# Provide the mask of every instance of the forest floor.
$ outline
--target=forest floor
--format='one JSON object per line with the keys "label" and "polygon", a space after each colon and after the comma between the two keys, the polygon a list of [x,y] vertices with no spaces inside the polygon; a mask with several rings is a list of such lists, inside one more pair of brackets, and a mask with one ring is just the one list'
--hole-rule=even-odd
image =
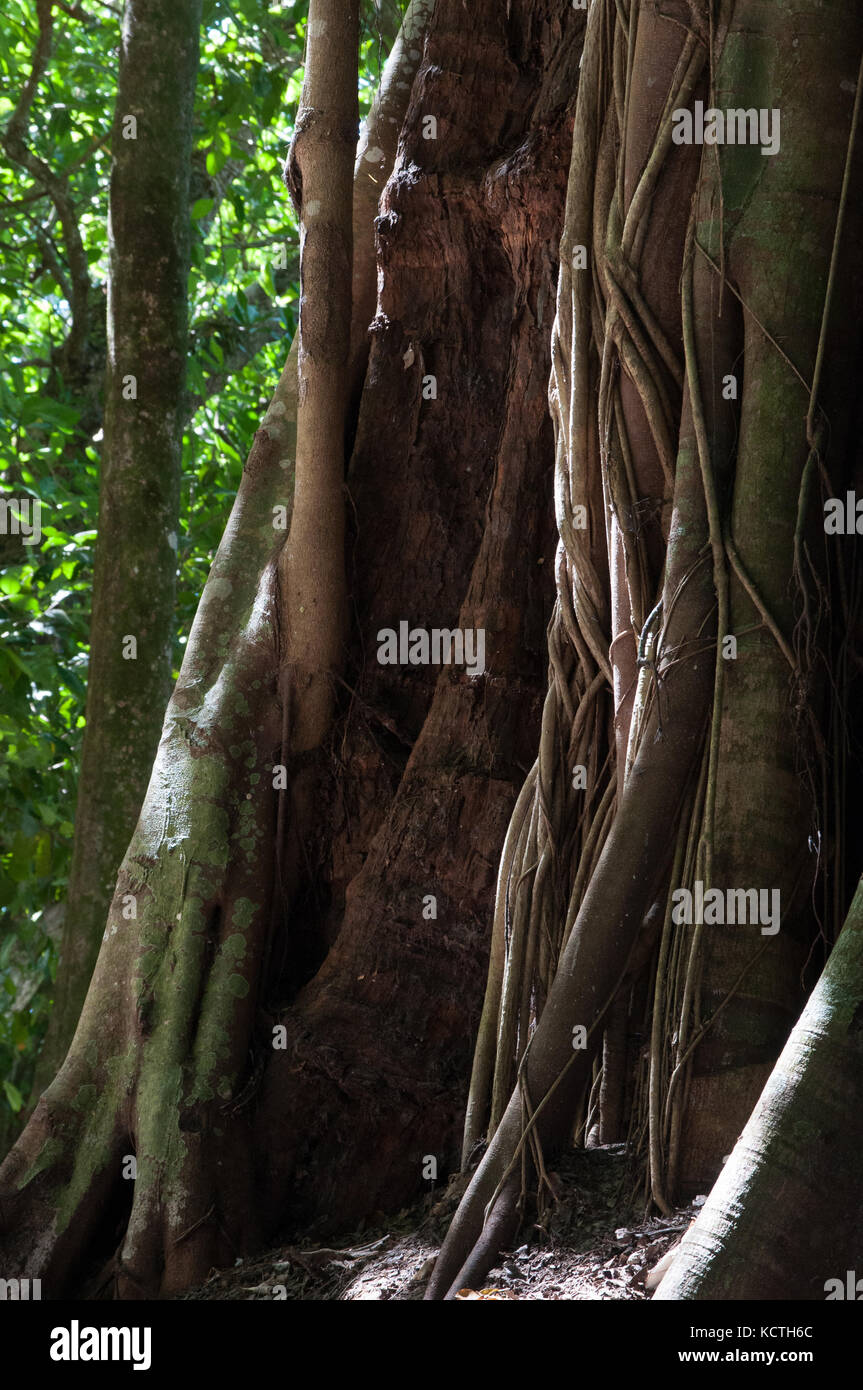
{"label": "forest floor", "polygon": [[[478,1291],[465,1291],[460,1297],[529,1300],[644,1300],[644,1277],[689,1225],[704,1197],[668,1216],[643,1217],[643,1203],[634,1204],[626,1189],[632,1184],[623,1144],[573,1152],[550,1176],[559,1198],[543,1219],[522,1230],[518,1247],[504,1254]],[[327,1247],[288,1245],[214,1273],[205,1284],[181,1297],[200,1300],[383,1300],[412,1301],[421,1299],[434,1261],[466,1181],[456,1177],[442,1194],[433,1195],[390,1218],[377,1217],[364,1228]]]}

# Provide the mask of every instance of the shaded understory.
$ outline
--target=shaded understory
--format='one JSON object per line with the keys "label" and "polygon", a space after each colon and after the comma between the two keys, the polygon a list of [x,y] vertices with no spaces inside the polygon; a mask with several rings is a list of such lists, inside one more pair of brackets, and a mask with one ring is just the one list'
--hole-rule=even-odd
{"label": "shaded understory", "polygon": [[[631,1196],[631,1179],[623,1144],[576,1151],[560,1162],[556,1175],[559,1199],[541,1223],[528,1220],[512,1251],[505,1251],[482,1285],[487,1297],[523,1300],[643,1300],[645,1274],[686,1229],[698,1209],[693,1204],[667,1217],[644,1218],[642,1204]],[[233,1268],[212,1273],[207,1283],[180,1296],[181,1300],[304,1301],[420,1301],[465,1180],[457,1176],[443,1193],[432,1185],[426,1199],[388,1219],[378,1212],[360,1229],[323,1245],[320,1241],[279,1247],[253,1259],[238,1261]]]}

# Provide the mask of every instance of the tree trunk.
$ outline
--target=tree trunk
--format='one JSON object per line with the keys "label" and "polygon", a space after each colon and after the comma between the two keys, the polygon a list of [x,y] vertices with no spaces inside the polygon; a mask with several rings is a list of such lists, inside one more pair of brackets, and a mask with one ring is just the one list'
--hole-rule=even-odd
{"label": "tree trunk", "polygon": [[[394,165],[406,106],[405,93],[409,91],[418,66],[436,0],[410,0],[401,25],[393,43],[368,120],[363,124],[356,150],[353,193],[352,241],[353,247],[351,336],[349,370],[351,425],[355,424],[368,356],[368,332],[375,315],[377,295],[377,268],[375,234],[375,220],[386,180]],[[391,0],[390,10],[397,8],[395,0]],[[381,18],[387,20],[391,15],[385,11]]]}
{"label": "tree trunk", "polygon": [[34,1080],[33,1103],[58,1069],[74,1033],[96,959],[114,884],[146,791],[171,680],[187,327],[187,282],[189,251],[189,175],[200,22],[200,0],[185,6],[162,0],[131,0],[125,10],[112,141],[109,229],[108,351],[98,530],[94,575],[85,735],[83,740],[72,856],[54,1006]]}
{"label": "tree trunk", "polygon": [[821,978],[794,1029],[749,1120],[699,1216],[682,1241],[679,1252],[653,1298],[661,1300],[775,1300],[859,1298],[857,1281],[863,1237],[863,1175],[859,1159],[863,1124],[863,888],[861,882],[844,927]]}
{"label": "tree trunk", "polygon": [[[347,1225],[376,1209],[401,1204],[419,1190],[426,1156],[443,1172],[456,1159],[462,1087],[485,967],[485,927],[502,835],[537,726],[551,562],[549,500],[539,483],[552,458],[546,399],[549,321],[582,22],[574,13],[561,20],[543,3],[513,5],[509,25],[496,4],[476,5],[468,31],[459,0],[439,0],[379,222],[379,301],[348,486],[355,529],[349,571],[359,619],[348,675],[350,699],[332,776],[338,781],[329,901],[309,911],[307,959],[329,953],[282,1020],[287,1033],[263,1080],[257,1129],[265,1208],[274,1222],[316,1219],[320,1230]],[[417,628],[484,628],[487,669],[482,676],[378,663],[379,634],[402,620]],[[430,114],[437,119],[437,139],[423,139]]]}
{"label": "tree trunk", "polygon": [[[860,315],[860,79],[855,57],[863,45],[863,24],[849,5],[848,13],[806,30],[805,83],[796,64],[789,68],[789,88],[781,93],[783,112],[800,121],[808,105],[810,73],[832,74],[833,100],[821,106],[817,147],[800,147],[793,173],[795,190],[828,187],[830,196],[807,200],[799,214],[800,239],[787,240],[781,184],[762,212],[750,204],[787,266],[794,297],[782,342],[806,345],[794,360],[810,387],[800,392],[797,420],[805,407],[809,457],[796,456],[799,504],[778,530],[787,574],[789,549],[799,581],[826,550],[830,588],[814,599],[805,593],[794,652],[806,672],[818,625],[836,619],[830,658],[832,701],[821,698],[822,719],[834,748],[816,747],[822,767],[804,768],[807,786],[820,775],[826,784],[810,843],[828,860],[828,891],[820,897],[827,931],[844,896],[846,823],[854,836],[859,825],[858,754],[846,745],[847,713],[859,704],[859,689],[849,676],[849,653],[859,652],[859,578],[848,536],[825,536],[825,510],[811,485],[816,468],[822,472],[822,496],[861,488],[858,409],[847,384],[861,368]],[[845,1287],[860,1250],[858,1015],[863,987],[860,949],[863,895],[859,884],[845,924],[824,970],[708,1200],[655,1297],[662,1299],[857,1297]],[[776,291],[777,257],[767,247],[759,270],[758,239],[751,237],[746,259],[755,247],[749,292],[753,300],[765,291],[767,263],[771,274],[770,308],[775,316],[785,297]],[[778,444],[785,421],[768,415],[759,425],[761,457],[777,469],[789,465]],[[792,490],[769,474],[771,517]],[[776,742],[775,725],[764,708],[760,728]],[[752,515],[741,508],[739,534],[752,527]],[[758,577],[764,593],[776,577],[767,571]],[[776,612],[787,602],[786,592],[776,590]],[[760,804],[772,819],[775,797]],[[710,1092],[701,1086],[698,1101],[710,1101]],[[762,334],[752,344],[766,354]],[[820,274],[812,276],[816,247]]]}
{"label": "tree trunk", "polygon": [[289,807],[280,806],[280,824],[287,825],[286,846],[279,842],[279,891],[288,906],[296,898],[304,842],[315,820],[320,757],[332,720],[336,699],[335,682],[341,671],[346,624],[344,473],[349,386],[354,165],[357,142],[359,10],[355,0],[312,0],[309,10],[303,92],[285,172],[300,222],[300,307],[298,331],[298,392],[295,496],[290,531],[280,560],[282,640],[280,698],[283,710],[282,764]]}
{"label": "tree trunk", "polygon": [[[652,1196],[661,1207],[712,1182],[784,1040],[800,1001],[800,976],[820,925],[813,907],[816,860],[807,851],[825,814],[822,664],[834,640],[820,620],[831,566],[813,543],[801,571],[799,530],[810,540],[815,520],[801,482],[826,449],[822,407],[829,417],[831,456],[842,474],[853,411],[839,383],[821,402],[817,382],[826,330],[825,296],[848,138],[848,99],[836,98],[817,155],[803,144],[775,161],[751,146],[674,144],[674,112],[721,93],[736,108],[778,107],[795,130],[803,129],[809,86],[791,53],[800,38],[790,15],[754,6],[687,11],[608,5],[591,7],[574,140],[555,333],[552,399],[558,442],[559,600],[550,636],[553,669],[534,785],[513,819],[501,876],[526,886],[502,963],[494,958],[486,1006],[499,1031],[487,1151],[455,1218],[426,1296],[445,1297],[482,1276],[515,1228],[526,1197],[517,1172],[522,1155],[533,1157],[542,1193],[544,1162],[569,1139],[579,1094],[591,1079],[595,1033],[615,997],[641,998],[632,981],[654,955],[654,1023],[649,1053],[649,1159]],[[759,918],[742,927],[678,923],[673,910],[678,890],[733,890],[753,882],[779,894],[783,914],[766,940]],[[615,779],[570,752],[594,722],[604,679],[613,691]],[[819,72],[842,71],[843,24],[838,16],[807,42]],[[853,307],[832,305],[830,346],[836,362],[857,361]],[[562,914],[547,886],[558,864],[567,865],[567,910],[559,965],[537,943],[554,936]],[[488,1064],[476,1062],[464,1156],[475,1142]],[[587,774],[580,817],[567,780],[572,762]],[[806,235],[789,246],[785,232],[791,202]],[[815,162],[832,199],[809,200]],[[654,592],[655,546],[665,544],[663,587]],[[616,1106],[621,1082],[603,1077],[603,1103]],[[522,998],[522,1025],[508,1026],[509,999]],[[485,1016],[476,1057],[486,1057],[492,1026]],[[709,691],[695,677],[708,658],[713,671]],[[700,588],[707,576],[716,597],[712,610]],[[603,511],[592,513],[600,477]],[[519,1078],[504,1111],[499,1097]],[[610,1024],[605,1056],[616,1057]],[[530,1036],[530,998],[539,1020]]]}
{"label": "tree trunk", "polygon": [[[189,641],[141,819],[123,867],[94,979],[69,1056],[0,1173],[0,1243],[9,1261],[55,1294],[110,1285],[120,1297],[176,1290],[288,1229],[342,1230],[413,1198],[428,1171],[455,1167],[470,1048],[479,1023],[463,1148],[465,1166],[484,1137],[489,1144],[455,1219],[428,1290],[434,1299],[482,1277],[534,1198],[521,1185],[534,1172],[543,1199],[546,1157],[572,1143],[577,1108],[596,1079],[604,1137],[636,1121],[648,1138],[638,1156],[657,1205],[714,1174],[789,1027],[828,896],[833,922],[845,895],[845,823],[860,810],[841,784],[849,682],[821,674],[838,650],[844,674],[858,653],[852,547],[826,546],[818,492],[859,477],[851,450],[856,408],[839,362],[857,370],[859,207],[843,194],[847,226],[836,216],[851,121],[846,34],[863,35],[848,0],[826,16],[788,6],[593,3],[588,14],[544,0],[476,0],[437,0],[424,48],[406,46],[405,118],[376,223],[377,304],[358,414],[344,404],[359,378],[369,259],[357,189],[386,143],[370,129],[355,181],[353,326],[347,344],[346,258],[332,302],[338,340],[309,402],[309,459],[336,524],[316,548],[314,493],[293,516],[307,557],[293,572],[272,515],[292,512],[298,376],[293,352],[255,445]],[[796,132],[803,131],[803,76],[814,70],[832,94],[818,138],[772,160],[757,148],[674,143],[673,112],[721,92],[742,106],[781,107]],[[677,921],[679,889],[748,888],[752,882],[783,897],[778,934]],[[400,629],[483,634],[483,659],[474,664],[385,655]],[[313,739],[292,722],[291,641],[299,632],[315,698]],[[345,433],[353,445],[345,483],[347,642],[335,641],[341,603],[342,455]],[[329,598],[319,652],[299,586],[317,574]],[[290,758],[295,817],[277,804],[275,769]],[[650,1044],[638,1054],[626,1025],[653,1003]],[[329,196],[308,186],[298,143],[293,179],[301,200]],[[334,196],[346,236],[344,135]]]}
{"label": "tree trunk", "polygon": [[[824,660],[833,656],[823,621],[818,625],[817,583],[825,593],[829,570],[816,553],[805,615],[795,565],[795,535],[803,480],[811,445],[802,422],[822,408],[830,422],[829,452],[822,455],[836,486],[848,475],[849,430],[854,420],[844,376],[859,360],[853,296],[829,311],[831,382],[826,392],[810,394],[824,324],[825,296],[848,144],[852,99],[835,74],[853,84],[862,32],[854,7],[842,7],[811,36],[799,7],[737,4],[715,67],[715,88],[727,108],[767,107],[781,110],[781,155],[768,159],[738,146],[718,147],[723,215],[722,242],[706,205],[702,245],[717,263],[724,255],[725,275],[742,301],[725,363],[715,355],[708,388],[720,394],[725,372],[734,374],[740,396],[734,481],[724,524],[729,561],[729,633],[737,634],[737,658],[725,662],[716,784],[711,881],[721,889],[756,885],[780,892],[781,924],[775,935],[762,935],[760,927],[714,924],[702,932],[700,1020],[717,1017],[692,1057],[676,1187],[684,1200],[708,1190],[752,1109],[814,977],[805,971],[820,927],[831,942],[840,924],[813,907],[818,859],[813,849],[833,822],[831,799],[820,786],[825,755],[819,745],[825,717]],[[812,74],[818,72],[838,93],[819,113],[817,151],[793,134],[811,123]],[[852,247],[860,234],[857,216],[845,232]],[[787,207],[795,206],[795,237],[788,237]],[[809,198],[811,188],[830,190],[828,196]],[[833,686],[842,701],[841,673]],[[703,255],[705,273],[718,278]],[[814,518],[823,534],[823,511]],[[763,67],[753,59],[767,53]]]}
{"label": "tree trunk", "polygon": [[[246,468],[238,502],[210,576],[171,706],[142,818],[123,868],[97,969],[70,1055],[1,1172],[3,1254],[42,1277],[48,1292],[109,1286],[122,1297],[176,1289],[247,1250],[298,1213],[352,1221],[421,1190],[424,1153],[455,1161],[463,1075],[484,967],[484,930],[497,848],[538,722],[550,580],[549,500],[537,480],[550,477],[551,434],[546,415],[547,342],[581,22],[568,14],[563,29],[544,4],[523,5],[508,25],[490,0],[464,49],[461,5],[438,6],[381,223],[382,293],[349,482],[353,528],[349,570],[355,622],[345,677],[351,691],[331,745],[341,782],[322,855],[321,896],[292,906],[289,939],[271,895],[277,827],[272,770],[281,750],[275,579],[280,548],[272,510],[291,501],[295,375],[290,362]],[[411,623],[486,626],[489,640],[483,675],[378,664],[376,632],[406,616]],[[287,1012],[269,1008],[303,982],[297,961],[306,944],[332,948],[322,970]],[[440,256],[437,284],[412,272],[431,229]],[[424,114],[440,117],[438,143],[422,140]],[[403,1127],[419,1113],[422,1122],[407,1152]],[[253,1198],[253,1152],[259,1153],[261,1202]],[[502,100],[486,104],[490,62]],[[436,375],[438,396],[422,397],[427,374]],[[422,916],[426,896],[437,897],[437,918]],[[273,1048],[282,1017],[290,1049]],[[470,182],[460,172],[467,152],[475,163]],[[381,1144],[380,1119],[396,1124]]]}

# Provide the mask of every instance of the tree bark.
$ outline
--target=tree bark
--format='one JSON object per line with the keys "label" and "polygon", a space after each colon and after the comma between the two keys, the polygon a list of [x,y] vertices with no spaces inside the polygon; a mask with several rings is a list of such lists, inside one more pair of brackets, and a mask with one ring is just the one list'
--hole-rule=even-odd
{"label": "tree bark", "polygon": [[85,735],[83,740],[72,857],[54,1005],[33,1088],[33,1102],[58,1068],[74,1032],[96,959],[113,886],[146,792],[171,681],[187,328],[187,281],[189,254],[189,175],[200,22],[200,0],[181,6],[162,0],[130,0],[125,12],[113,128],[109,224],[108,338],[98,535],[95,558]]}
{"label": "tree bark", "polygon": [[300,306],[298,330],[298,386],[296,482],[291,526],[280,562],[283,666],[279,692],[283,710],[282,764],[286,777],[280,819],[286,831],[278,846],[280,892],[288,911],[296,898],[304,859],[304,841],[315,837],[320,755],[336,708],[335,682],[342,669],[346,621],[344,472],[348,404],[351,314],[353,175],[357,142],[359,10],[357,0],[310,0],[304,86],[285,175],[300,222]]}
{"label": "tree bark", "polygon": [[[706,1204],[682,1241],[677,1256],[653,1297],[658,1300],[820,1300],[831,1296],[843,1298],[856,1298],[863,1234],[863,1178],[859,1159],[863,1130],[863,886],[861,882],[835,948]],[[853,1292],[847,1293],[848,1271],[853,1271]]]}
{"label": "tree bark", "polygon": [[[282,724],[276,685],[278,662],[276,581],[281,534],[273,525],[276,507],[292,508],[297,401],[296,355],[291,355],[247,463],[238,499],[204,594],[168,715],[145,807],[122,870],[98,965],[72,1050],[5,1165],[0,1178],[0,1240],[10,1261],[38,1269],[53,1297],[68,1288],[111,1289],[122,1298],[178,1289],[257,1243],[262,1228],[251,1188],[249,1107],[272,1047],[266,1007],[266,971],[278,915],[272,912],[273,851],[277,831],[271,772],[281,747]],[[138,1164],[134,1187],[125,1185],[131,1158]]]}
{"label": "tree bark", "polygon": [[434,9],[435,0],[410,0],[386,63],[371,111],[360,132],[354,169],[352,235],[353,241],[352,308],[349,374],[351,421],[354,425],[368,357],[370,326],[375,316],[377,296],[377,269],[375,235],[375,220],[388,175],[394,165],[406,107],[406,98],[417,70]]}
{"label": "tree bark", "polygon": [[[548,505],[536,481],[552,447],[544,397],[549,313],[581,26],[576,16],[551,21],[544,3],[514,6],[509,27],[495,5],[485,4],[468,34],[459,2],[438,3],[379,223],[379,303],[349,480],[354,528],[349,574],[361,625],[350,652],[350,705],[339,738],[330,900],[307,925],[327,958],[282,1019],[288,1035],[266,1075],[259,1114],[264,1200],[275,1221],[315,1220],[328,1230],[417,1192],[426,1155],[435,1156],[440,1172],[456,1159],[460,1075],[466,1065],[485,961],[483,920],[493,890],[494,860],[537,718],[552,557]],[[421,627],[485,627],[487,672],[479,677],[419,666],[387,667],[377,662],[377,633],[404,620]],[[438,140],[423,139],[424,118],[438,116]],[[426,896],[436,898],[436,919],[423,915]],[[500,94],[493,107],[481,99],[491,83]],[[429,374],[436,378],[436,398],[422,396]],[[553,78],[541,75],[553,54]]]}
{"label": "tree bark", "polygon": [[[825,544],[815,479],[857,478],[846,381],[825,364],[859,360],[853,295],[829,305],[830,254],[799,260],[810,240],[830,243],[847,142],[847,93],[841,86],[825,121],[825,144],[771,165],[758,150],[674,147],[670,111],[724,85],[745,103],[770,106],[776,91],[802,130],[794,16],[747,8],[622,5],[596,0],[586,17],[548,0],[477,0],[466,28],[463,0],[438,0],[376,224],[378,295],[349,468],[345,592],[339,554],[350,349],[343,255],[334,352],[311,361],[307,461],[337,524],[319,543],[313,493],[293,533],[309,559],[291,569],[271,522],[277,504],[291,514],[298,376],[293,354],[252,453],[188,648],[140,825],[125,862],[96,973],[72,1050],[0,1175],[0,1233],[4,1254],[55,1292],[110,1283],[121,1297],[176,1289],[287,1229],[343,1229],[413,1198],[433,1157],[440,1173],[456,1165],[463,1092],[491,935],[491,966],[465,1130],[465,1163],[488,1127],[489,1145],[446,1240],[428,1295],[443,1298],[483,1275],[527,1208],[520,1178],[569,1143],[611,1006],[603,1105],[617,1128],[633,1089],[620,1074],[623,1005],[653,997],[647,1156],[656,1202],[717,1163],[745,1091],[738,1077],[712,1097],[720,1123],[711,1128],[691,1102],[728,1014],[727,1051],[739,1070],[768,1067],[792,1014],[796,967],[819,925],[788,865],[801,860],[800,806],[822,817],[831,770],[801,794],[788,759],[843,733],[848,684],[826,696],[819,670],[841,637],[825,619],[827,584],[846,594],[854,564]],[[750,870],[779,873],[792,913],[775,940],[710,936],[671,919],[678,886],[748,886]],[[380,636],[407,627],[481,630],[487,638],[483,671],[381,663]],[[294,822],[278,809],[272,769],[294,755],[293,775],[314,765],[314,796]],[[825,80],[842,68],[840,14],[820,23],[806,21],[806,48]],[[297,724],[288,681],[296,632],[314,697]],[[807,234],[777,270],[781,305],[769,289],[790,207]],[[322,634],[307,624],[300,585],[315,574],[327,603]],[[296,146],[292,180],[302,202],[321,169]],[[286,895],[281,851],[287,819],[301,889]],[[334,188],[344,238],[348,217],[342,148]],[[356,351],[368,301],[355,292],[351,336]],[[119,1176],[126,1149],[138,1162],[133,1193]],[[352,619],[343,651],[335,638],[342,603]],[[722,639],[737,637],[739,666],[727,670]],[[760,507],[775,526],[765,540],[751,520]],[[742,370],[741,400],[720,388]],[[756,815],[775,782],[776,805]],[[860,244],[856,205],[848,240]]]}
{"label": "tree bark", "polygon": [[[529,1155],[542,1187],[543,1160],[568,1142],[579,1094],[588,1083],[596,1047],[571,1040],[578,1025],[591,1037],[615,997],[644,997],[630,988],[657,945],[650,923],[665,903],[655,981],[648,1098],[652,1195],[660,1207],[712,1181],[787,1034],[800,999],[800,973],[819,931],[811,893],[816,866],[805,847],[826,807],[818,776],[794,776],[823,755],[821,667],[833,640],[818,625],[829,567],[815,548],[801,576],[795,539],[803,474],[820,460],[811,426],[822,407],[814,382],[825,335],[824,305],[836,208],[806,197],[814,171],[808,146],[774,162],[752,146],[673,146],[672,112],[721,90],[736,107],[780,106],[795,130],[804,128],[806,97],[796,59],[782,60],[800,40],[791,16],[753,6],[666,10],[592,6],[580,88],[561,261],[551,397],[558,439],[559,600],[550,632],[551,681],[533,786],[513,821],[500,878],[526,885],[502,957],[494,952],[463,1151],[466,1162],[476,1141],[494,1014],[499,1038],[487,1149],[450,1229],[426,1296],[446,1297],[483,1276],[525,1209],[517,1167]],[[678,887],[730,890],[752,882],[781,893],[782,929],[766,941],[760,925],[673,927],[672,903]],[[616,800],[590,766],[580,819],[568,788],[568,750],[593,723],[604,679],[614,689]],[[817,170],[838,197],[849,137],[841,98],[831,111]],[[547,885],[562,864],[568,903],[558,970],[543,1008],[543,942],[560,930],[561,911]],[[831,311],[831,361],[858,360],[848,301]],[[831,453],[842,473],[852,413],[840,390],[829,410]],[[819,71],[836,71],[843,31],[838,18],[809,41]],[[807,236],[792,249],[783,235],[790,198],[802,199]],[[667,537],[662,590],[650,589],[663,534]],[[714,671],[707,690],[693,671],[708,660]],[[663,524],[632,521],[645,502]],[[791,642],[801,583],[806,616]],[[518,1079],[504,1111],[500,1097],[518,1067]],[[609,1084],[600,1093],[615,1107],[621,1086]],[[632,693],[648,667],[653,689]],[[603,488],[600,516],[594,514],[597,476]],[[532,1037],[528,1028],[532,995],[538,1020]],[[702,590],[707,576],[716,600],[712,607]],[[664,520],[671,485],[676,513]],[[674,386],[682,370],[683,410]]]}
{"label": "tree bark", "polygon": [[[833,659],[818,593],[828,594],[829,568],[814,548],[808,616],[799,622],[801,601],[795,570],[795,535],[803,479],[811,446],[804,425],[811,402],[830,416],[830,444],[821,455],[837,486],[848,473],[848,444],[855,417],[840,381],[859,359],[853,295],[829,310],[831,385],[816,401],[809,392],[824,326],[825,297],[848,143],[852,101],[847,92],[820,112],[817,153],[790,133],[811,121],[811,73],[843,73],[854,82],[861,31],[850,6],[811,35],[800,7],[737,4],[715,61],[715,86],[726,108],[766,107],[780,110],[784,137],[779,157],[754,156],[747,146],[717,146],[713,189],[705,188],[699,243],[727,277],[721,318],[730,324],[722,355],[714,347],[704,389],[719,399],[731,373],[741,394],[727,446],[735,457],[733,487],[724,508],[729,582],[728,632],[737,635],[736,659],[725,660],[717,770],[711,882],[721,889],[756,885],[780,892],[781,924],[776,935],[764,936],[759,925],[716,924],[703,929],[699,1013],[689,1025],[694,1035],[699,1023],[716,1017],[692,1056],[679,1156],[671,1185],[683,1201],[709,1189],[754,1105],[815,977],[806,970],[821,928],[832,938],[837,927],[814,907],[820,831],[833,823],[832,793],[824,794],[825,664]],[[793,205],[799,236],[788,237],[787,210]],[[856,214],[844,233],[853,247],[858,236]],[[698,252],[704,274],[720,279],[704,254]],[[764,70],[745,55],[771,53]],[[812,186],[831,190],[828,197],[809,198]],[[721,237],[714,207],[720,199],[723,211]],[[805,80],[797,63],[805,46]],[[843,700],[840,675],[833,686]]]}

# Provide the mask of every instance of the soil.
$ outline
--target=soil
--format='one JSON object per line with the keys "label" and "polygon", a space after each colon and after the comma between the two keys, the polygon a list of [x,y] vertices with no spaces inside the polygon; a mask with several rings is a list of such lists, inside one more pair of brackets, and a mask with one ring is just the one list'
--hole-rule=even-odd
{"label": "soil", "polygon": [[[692,1222],[704,1197],[666,1217],[644,1214],[643,1204],[631,1200],[631,1173],[623,1144],[573,1152],[549,1178],[558,1196],[544,1216],[524,1225],[517,1248],[504,1254],[479,1290],[466,1290],[457,1297],[526,1300],[644,1300],[644,1277]],[[445,1233],[465,1185],[464,1177],[453,1178],[442,1195],[432,1192],[424,1201],[388,1220],[379,1217],[345,1239],[323,1247],[310,1244],[282,1246],[254,1259],[238,1260],[232,1269],[213,1272],[205,1284],[182,1295],[184,1300],[420,1300]]]}

